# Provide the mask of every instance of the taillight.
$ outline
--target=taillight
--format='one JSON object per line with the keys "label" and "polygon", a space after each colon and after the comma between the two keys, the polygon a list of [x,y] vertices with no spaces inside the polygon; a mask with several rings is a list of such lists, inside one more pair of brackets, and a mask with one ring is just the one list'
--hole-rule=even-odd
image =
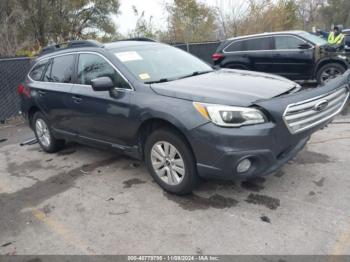
{"label": "taillight", "polygon": [[21,84],[20,84],[17,89],[18,94],[21,95],[24,93],[25,87]]}
{"label": "taillight", "polygon": [[215,62],[220,60],[220,59],[224,58],[224,55],[219,53],[214,53],[212,56],[213,61],[215,61]]}
{"label": "taillight", "polygon": [[24,95],[29,98],[30,96],[31,98],[30,90],[27,88],[22,84],[21,84],[17,87],[17,91],[19,95]]}

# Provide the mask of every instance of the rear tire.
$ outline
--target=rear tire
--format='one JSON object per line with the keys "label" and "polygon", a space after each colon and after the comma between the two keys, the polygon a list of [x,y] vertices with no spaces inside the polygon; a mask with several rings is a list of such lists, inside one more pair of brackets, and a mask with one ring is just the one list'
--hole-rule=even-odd
{"label": "rear tire", "polygon": [[38,142],[41,147],[45,152],[49,153],[53,153],[57,152],[63,148],[66,141],[57,139],[54,136],[48,120],[47,119],[41,112],[36,112],[33,117],[32,123],[33,125],[33,129]]}
{"label": "rear tire", "polygon": [[337,77],[338,76],[343,74],[346,70],[341,64],[337,63],[328,63],[322,67],[317,71],[316,78],[318,84],[322,84],[327,82],[328,81]]}
{"label": "rear tire", "polygon": [[167,192],[179,195],[185,195],[191,193],[198,183],[199,179],[197,175],[196,162],[188,144],[184,139],[182,135],[167,128],[163,128],[155,131],[150,135],[145,144],[145,161],[148,170],[157,183]]}

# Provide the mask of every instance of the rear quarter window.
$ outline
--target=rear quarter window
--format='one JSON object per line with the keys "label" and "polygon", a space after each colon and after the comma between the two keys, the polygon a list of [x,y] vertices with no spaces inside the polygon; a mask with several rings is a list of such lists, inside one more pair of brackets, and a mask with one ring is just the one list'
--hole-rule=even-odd
{"label": "rear quarter window", "polygon": [[47,60],[43,61],[41,61],[36,64],[29,74],[30,78],[36,81],[40,81],[42,77],[44,71],[49,61]]}

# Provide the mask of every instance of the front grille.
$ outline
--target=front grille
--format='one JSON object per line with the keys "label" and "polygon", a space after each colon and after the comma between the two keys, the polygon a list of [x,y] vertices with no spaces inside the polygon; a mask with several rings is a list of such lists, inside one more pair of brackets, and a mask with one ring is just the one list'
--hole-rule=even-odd
{"label": "front grille", "polygon": [[330,119],[336,115],[341,112],[349,96],[349,89],[345,86],[325,95],[308,100],[293,104],[289,105],[286,110],[283,117],[284,120],[291,133],[294,134],[301,132],[324,122]]}

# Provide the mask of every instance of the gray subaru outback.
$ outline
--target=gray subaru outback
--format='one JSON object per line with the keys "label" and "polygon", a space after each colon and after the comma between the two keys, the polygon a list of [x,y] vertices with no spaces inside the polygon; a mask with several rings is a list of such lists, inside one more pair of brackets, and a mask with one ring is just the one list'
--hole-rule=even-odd
{"label": "gray subaru outback", "polygon": [[197,58],[174,47],[152,41],[122,41],[103,45],[92,41],[76,41],[45,48],[34,64],[25,80],[18,88],[22,103],[22,110],[44,151],[52,153],[62,149],[66,141],[74,141],[84,144],[117,151],[138,159],[144,160],[150,173],[158,184],[166,191],[177,194],[186,194],[192,191],[201,177],[221,179],[250,178],[256,176],[264,176],[274,172],[291,159],[303,148],[313,133],[325,127],[343,108],[349,98],[349,71],[318,88],[303,91],[298,84],[282,77],[261,73],[228,69],[215,70]]}

